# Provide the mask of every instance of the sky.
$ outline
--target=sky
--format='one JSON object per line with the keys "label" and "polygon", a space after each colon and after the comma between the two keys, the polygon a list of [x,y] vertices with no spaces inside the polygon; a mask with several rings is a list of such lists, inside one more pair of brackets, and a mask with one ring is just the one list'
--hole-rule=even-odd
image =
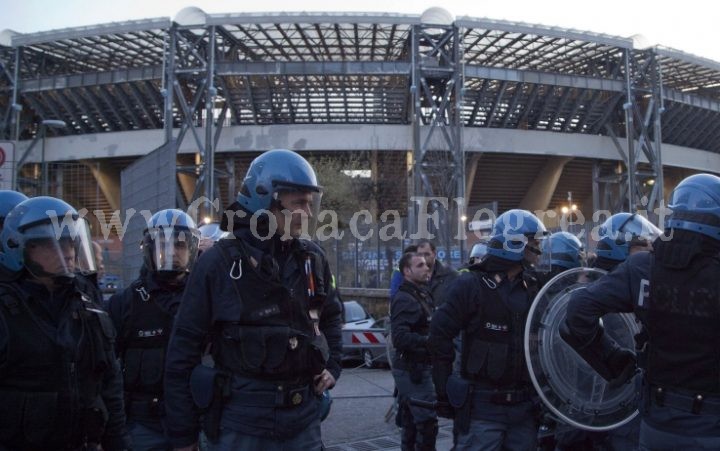
{"label": "sky", "polygon": [[720,26],[716,25],[720,13],[720,2],[688,0],[595,0],[552,0],[548,1],[528,0],[501,1],[495,0],[350,0],[338,1],[316,0],[267,0],[251,2],[220,0],[119,0],[115,2],[104,0],[0,0],[0,30],[9,29],[24,33],[71,27],[156,17],[174,17],[183,7],[196,6],[209,13],[268,12],[292,11],[321,12],[386,12],[420,14],[429,7],[441,6],[456,17],[465,16],[523,22],[589,31],[624,37],[642,34],[650,44],[659,44],[720,62]]}

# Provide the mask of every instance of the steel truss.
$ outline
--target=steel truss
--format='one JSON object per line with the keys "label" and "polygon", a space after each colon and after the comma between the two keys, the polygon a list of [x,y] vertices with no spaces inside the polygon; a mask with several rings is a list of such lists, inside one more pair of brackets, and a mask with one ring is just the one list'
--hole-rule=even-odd
{"label": "steel truss", "polygon": [[[455,26],[441,26],[422,24],[413,26],[411,39],[412,83],[410,90],[413,96],[413,155],[411,177],[408,182],[409,201],[408,212],[410,233],[417,233],[426,229],[450,249],[464,210],[464,150],[462,144],[462,130],[463,74],[459,29]],[[438,214],[439,224],[419,224],[423,214]],[[427,204],[419,198],[440,198]],[[462,199],[462,205],[458,206],[455,199]]]}
{"label": "steel truss", "polygon": [[[12,36],[10,45],[0,46],[0,139],[36,139],[42,119],[62,119],[68,127],[48,130],[49,135],[73,135],[163,128],[168,142],[182,143],[189,135],[197,146],[199,163],[178,169],[198,178],[196,192],[178,197],[181,204],[202,196],[216,197],[218,180],[230,172],[214,168],[214,153],[224,125],[315,124],[413,124],[417,182],[408,187],[411,193],[456,196],[462,195],[462,127],[492,127],[612,136],[620,153],[621,167],[596,167],[596,208],[633,211],[641,207],[654,209],[662,199],[661,142],[720,153],[720,64],[666,48],[637,49],[629,39],[550,27],[461,17],[448,27],[422,25],[418,16],[386,14],[207,14],[198,25],[182,25],[163,18]],[[446,172],[439,182],[440,167],[446,163]]]}
{"label": "steel truss", "polygon": [[624,211],[633,212],[646,210],[653,219],[657,217],[656,209],[662,206],[664,184],[661,154],[662,133],[661,116],[664,111],[662,85],[662,71],[655,50],[649,49],[642,52],[625,51],[623,71],[626,85],[624,108],[624,131],[626,146],[622,145],[612,122],[607,122],[605,126],[607,133],[611,138],[621,158],[621,164],[608,166],[597,162],[593,171],[594,194],[593,201],[594,210]]}

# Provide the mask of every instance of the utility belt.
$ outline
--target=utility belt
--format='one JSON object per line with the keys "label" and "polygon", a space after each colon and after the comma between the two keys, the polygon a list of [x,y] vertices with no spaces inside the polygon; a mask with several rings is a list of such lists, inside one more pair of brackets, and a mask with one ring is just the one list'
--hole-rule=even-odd
{"label": "utility belt", "polygon": [[470,381],[473,388],[473,399],[482,402],[488,402],[499,405],[512,405],[530,401],[535,395],[534,390],[529,386],[506,388],[497,387],[491,384],[483,382],[478,382]]}
{"label": "utility belt", "polygon": [[693,414],[701,414],[720,415],[720,395],[710,395],[683,393],[676,390],[666,388],[651,384],[648,387],[648,398],[651,404],[661,407],[669,407]]}
{"label": "utility belt", "polygon": [[[226,369],[197,365],[191,374],[190,381],[190,389],[194,402],[201,412],[201,420],[202,428],[211,443],[215,443],[219,436],[223,405],[230,400],[235,404],[248,407],[294,407],[300,405],[314,395],[312,383],[295,381],[284,383],[279,381],[271,382],[264,378],[250,377],[236,374]],[[233,397],[232,393],[233,377],[250,379],[264,385],[250,391],[244,391]]]}
{"label": "utility belt", "polygon": [[140,395],[131,393],[125,393],[125,403],[126,415],[128,418],[143,419],[150,419],[157,420],[165,416],[165,409],[162,397],[145,394]]}
{"label": "utility belt", "polygon": [[258,392],[244,392],[235,398],[234,397],[232,402],[245,406],[261,406],[266,407],[270,406],[281,407],[294,407],[300,405],[314,395],[313,387],[309,384],[301,385],[293,385],[277,384],[273,390]]}

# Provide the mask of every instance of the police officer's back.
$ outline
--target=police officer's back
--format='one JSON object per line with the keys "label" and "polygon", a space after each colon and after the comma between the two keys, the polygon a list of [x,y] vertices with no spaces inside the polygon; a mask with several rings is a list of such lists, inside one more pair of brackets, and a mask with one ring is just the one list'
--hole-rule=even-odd
{"label": "police officer's back", "polygon": [[118,332],[117,351],[123,370],[127,420],[134,447],[138,449],[172,449],[163,432],[162,422],[164,418],[163,377],[166,351],[175,315],[180,303],[187,276],[195,259],[198,247],[199,233],[192,218],[181,210],[167,209],[155,213],[148,222],[148,226],[144,232],[142,245],[143,263],[140,276],[121,292],[114,295],[109,302],[109,312]]}
{"label": "police officer's back", "polygon": [[404,254],[399,263],[399,268],[405,278],[391,301],[391,326],[393,343],[396,351],[394,355],[392,370],[399,397],[399,423],[402,430],[402,450],[434,450],[438,430],[437,417],[434,410],[417,406],[410,403],[410,398],[431,402],[435,401],[435,392],[432,382],[430,367],[431,362],[428,345],[429,322],[434,309],[432,299],[427,287],[430,276],[430,272],[424,257],[417,253],[412,252]]}
{"label": "police officer's back", "polygon": [[3,249],[0,259],[0,400],[0,449],[77,449],[90,444],[112,451],[127,448],[120,373],[113,348],[115,332],[108,315],[99,308],[76,273],[78,268],[93,269],[92,250],[87,225],[74,208],[61,200],[48,197],[38,197],[21,202],[7,215],[0,239]]}
{"label": "police officer's back", "polygon": [[[320,449],[320,393],[333,386],[340,373],[342,314],[332,287],[329,266],[320,248],[309,240],[301,239],[304,221],[318,205],[319,188],[313,168],[295,152],[273,149],[255,159],[249,168],[236,203],[226,213],[233,236],[220,241],[202,254],[190,275],[176,321],[167,356],[166,375],[166,400],[170,440],[178,448],[191,446],[198,440],[194,403],[208,408],[204,417],[205,429],[217,449]],[[198,365],[206,336],[211,340],[216,372]],[[221,389],[213,394],[213,386]]]}
{"label": "police officer's back", "polygon": [[[482,262],[459,276],[451,286],[446,301],[435,313],[431,322],[430,341],[433,360],[433,377],[439,402],[452,405],[452,409],[443,406],[443,415],[450,415],[453,408],[458,433],[456,449],[509,449],[526,450],[534,448],[537,437],[537,428],[531,384],[524,358],[523,341],[525,322],[532,298],[523,276],[524,264],[534,262],[540,253],[538,239],[545,237],[545,228],[535,216],[525,210],[511,210],[498,217],[488,244],[488,253]],[[462,332],[461,375],[451,374],[455,354],[453,339]]]}
{"label": "police officer's back", "polygon": [[586,289],[577,292],[569,303],[564,338],[605,378],[616,384],[630,378],[636,359],[631,351],[619,348],[603,331],[598,318],[609,312],[635,312],[640,319],[648,337],[645,368],[645,388],[640,437],[641,449],[718,449],[720,442],[720,360],[717,350],[720,339],[720,260],[720,177],[699,173],[680,182],[668,201],[672,213],[665,223],[666,235],[653,242],[653,252],[641,252],[630,256],[627,261]]}

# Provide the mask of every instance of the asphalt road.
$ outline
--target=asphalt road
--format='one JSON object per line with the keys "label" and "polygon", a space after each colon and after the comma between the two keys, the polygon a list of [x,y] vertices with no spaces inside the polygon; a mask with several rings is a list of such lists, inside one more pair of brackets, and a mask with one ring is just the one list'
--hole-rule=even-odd
{"label": "asphalt road", "polygon": [[[323,441],[328,451],[359,450],[388,450],[399,449],[400,441],[400,433],[394,422],[394,415],[386,422],[386,414],[393,404],[393,396],[394,383],[390,369],[369,369],[346,366],[336,386],[331,392],[333,403],[329,417],[322,424]],[[437,450],[450,450],[450,423],[446,420],[441,420]]]}

